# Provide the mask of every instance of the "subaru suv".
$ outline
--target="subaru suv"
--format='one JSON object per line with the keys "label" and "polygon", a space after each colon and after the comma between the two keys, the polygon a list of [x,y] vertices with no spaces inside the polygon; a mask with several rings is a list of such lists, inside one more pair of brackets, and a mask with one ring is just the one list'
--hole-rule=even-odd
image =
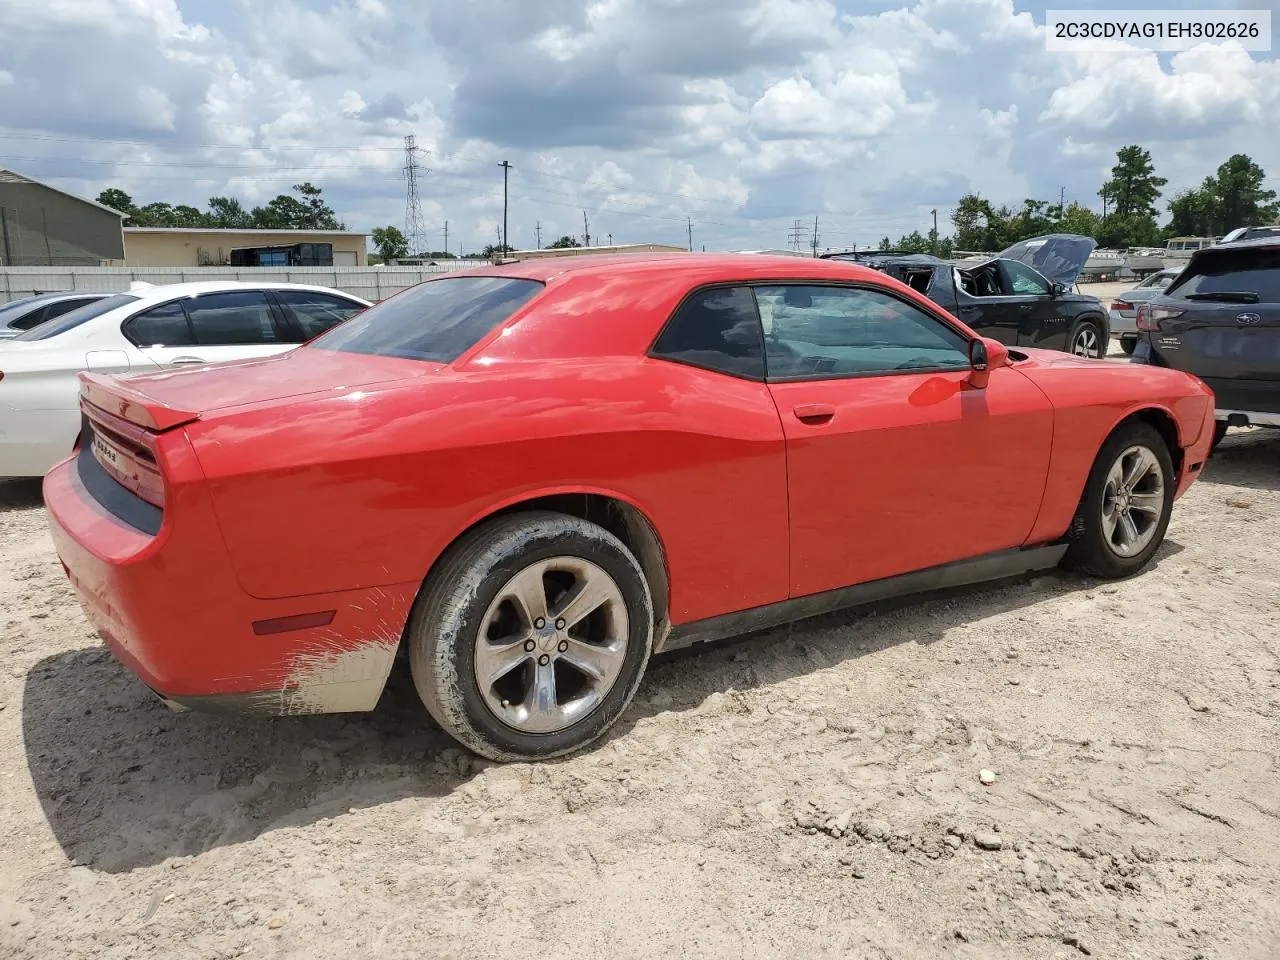
{"label": "subaru suv", "polygon": [[1132,362],[1180,369],[1198,376],[1214,391],[1216,415],[1215,447],[1230,426],[1280,427],[1280,238],[1263,238],[1209,247],[1194,253],[1184,270],[1163,293],[1138,306],[1136,321],[1140,339],[1132,356]]}

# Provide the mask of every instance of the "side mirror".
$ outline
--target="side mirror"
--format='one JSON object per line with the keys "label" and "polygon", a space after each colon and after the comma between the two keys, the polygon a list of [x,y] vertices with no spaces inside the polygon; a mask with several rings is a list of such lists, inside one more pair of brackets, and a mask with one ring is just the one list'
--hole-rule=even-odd
{"label": "side mirror", "polygon": [[986,387],[992,371],[1008,364],[1008,350],[1004,344],[994,339],[980,337],[970,341],[968,354],[971,371],[969,381],[973,386],[980,389]]}

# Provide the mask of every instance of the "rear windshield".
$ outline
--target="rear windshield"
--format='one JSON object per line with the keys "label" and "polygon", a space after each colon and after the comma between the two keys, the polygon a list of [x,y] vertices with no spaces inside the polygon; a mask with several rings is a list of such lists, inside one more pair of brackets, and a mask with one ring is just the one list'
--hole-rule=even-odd
{"label": "rear windshield", "polygon": [[482,276],[447,278],[425,282],[378,303],[311,341],[309,346],[338,351],[450,363],[505,321],[543,288],[542,283],[530,280]]}
{"label": "rear windshield", "polygon": [[1184,299],[1197,295],[1202,297],[1218,293],[1255,293],[1261,303],[1280,303],[1280,249],[1236,250],[1204,256],[1189,268],[1167,292],[1171,296]]}
{"label": "rear windshield", "polygon": [[136,301],[138,297],[127,294],[115,294],[71,311],[55,319],[39,325],[13,339],[17,341],[35,341],[48,339],[68,331],[88,321],[115,309]]}
{"label": "rear windshield", "polygon": [[36,305],[42,298],[38,296],[30,296],[0,304],[0,325],[14,317],[22,316]]}

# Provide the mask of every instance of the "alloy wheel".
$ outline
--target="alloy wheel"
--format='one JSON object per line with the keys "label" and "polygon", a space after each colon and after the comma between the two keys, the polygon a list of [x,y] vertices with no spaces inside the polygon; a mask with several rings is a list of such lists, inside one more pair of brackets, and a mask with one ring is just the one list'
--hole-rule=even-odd
{"label": "alloy wheel", "polygon": [[500,588],[484,615],[475,643],[474,668],[475,680],[488,709],[506,725],[525,733],[544,734],[561,731],[589,715],[611,690],[625,663],[629,633],[628,612],[619,586],[602,567],[579,557],[556,557],[529,564]]}
{"label": "alloy wheel", "polygon": [[1071,353],[1077,356],[1089,358],[1100,358],[1100,339],[1095,329],[1090,324],[1080,328],[1076,333],[1071,346]]}
{"label": "alloy wheel", "polygon": [[1116,460],[1108,473],[1102,499],[1102,527],[1108,547],[1118,556],[1127,558],[1139,554],[1149,545],[1156,534],[1165,509],[1165,482],[1162,468],[1154,452],[1144,445],[1135,445],[1124,450]]}

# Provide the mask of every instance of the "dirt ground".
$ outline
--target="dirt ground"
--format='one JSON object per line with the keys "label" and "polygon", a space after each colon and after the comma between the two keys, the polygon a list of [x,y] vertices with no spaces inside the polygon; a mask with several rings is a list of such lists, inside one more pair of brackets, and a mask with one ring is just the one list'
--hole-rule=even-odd
{"label": "dirt ground", "polygon": [[1255,960],[1280,957],[1280,436],[1235,430],[1176,513],[1156,566],[1133,580],[1109,585],[1056,573],[861,614],[843,613],[654,664],[619,729],[593,752],[545,765],[490,766],[462,753],[432,726],[401,675],[373,715],[254,720],[168,713],[91,635],[53,554],[35,485],[0,484],[0,958],[236,957],[584,957],[1123,958]]}

